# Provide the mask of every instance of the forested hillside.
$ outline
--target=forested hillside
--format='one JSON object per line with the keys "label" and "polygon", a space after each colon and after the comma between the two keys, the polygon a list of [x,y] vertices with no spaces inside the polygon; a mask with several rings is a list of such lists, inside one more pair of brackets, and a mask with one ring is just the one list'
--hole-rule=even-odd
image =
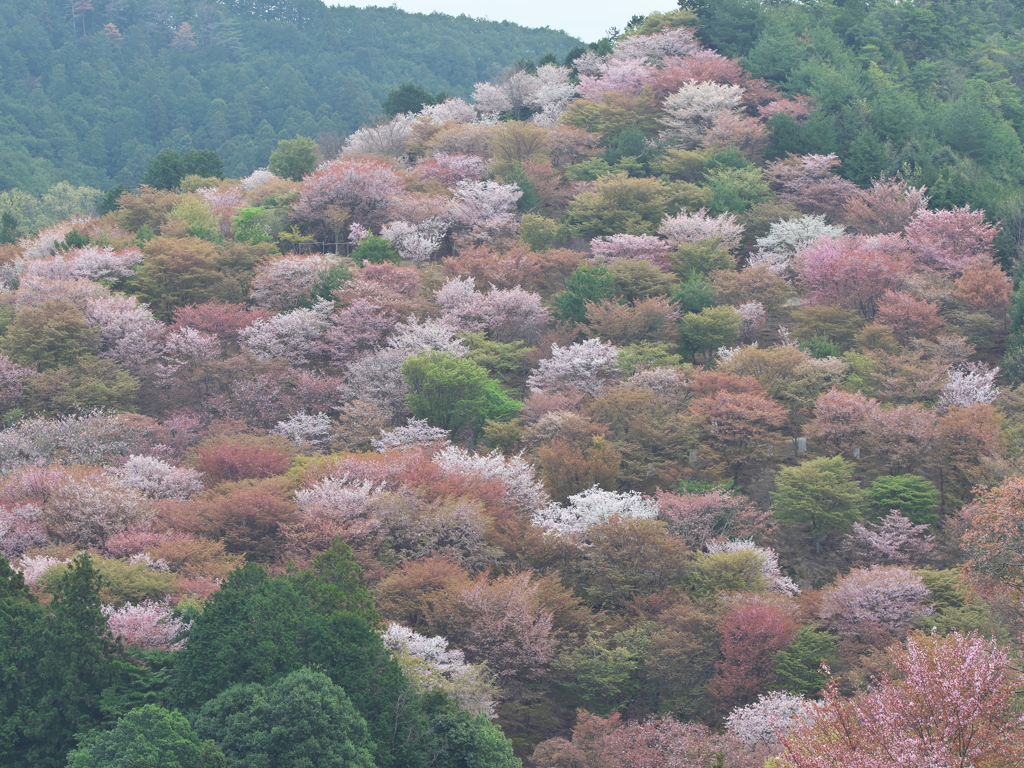
{"label": "forested hillside", "polygon": [[[475,85],[469,98],[431,99],[427,82],[391,94],[408,108],[364,124],[341,141],[298,137],[275,142],[265,167],[235,178],[212,151],[165,148],[144,165],[146,184],[105,195],[60,183],[40,197],[0,196],[0,764],[7,768],[350,768],[937,768],[1018,768],[1024,761],[1019,662],[1024,625],[1024,297],[1013,209],[1018,166],[979,154],[996,145],[950,131],[984,128],[1020,151],[1010,109],[991,98],[969,113],[973,60],[904,55],[905,71],[853,51],[841,10],[724,4],[633,19],[623,35],[576,52],[564,65],[528,62]],[[945,63],[947,92],[911,84],[913,71]],[[755,65],[815,40],[786,71],[757,71]],[[884,110],[893,98],[917,121],[904,123]],[[797,30],[785,45],[773,19]],[[967,8],[963,36],[977,35]]]}
{"label": "forested hillside", "polygon": [[387,92],[405,82],[415,82],[435,92],[467,96],[475,82],[493,77],[522,58],[537,59],[549,52],[560,59],[578,42],[563,33],[440,15],[411,15],[394,8],[328,8],[317,0],[278,3],[229,0],[202,3],[182,0],[29,0],[2,4],[0,14],[0,191],[17,188],[38,194],[59,180],[106,190],[118,182],[132,188],[140,182],[148,161],[162,148],[217,150],[228,173],[237,177],[264,165],[279,139],[326,134],[346,135],[377,112]]}
{"label": "forested hillside", "polygon": [[1019,189],[1024,177],[1024,154],[1021,143],[1024,118],[1024,11],[1017,3],[959,0],[946,2],[818,3],[763,3],[752,0],[681,0],[680,5],[698,12],[699,39],[728,56],[742,58],[746,70],[791,92],[810,96],[818,107],[814,116],[802,126],[782,118],[773,125],[773,152],[838,153],[843,159],[843,175],[862,185],[880,175],[900,174],[914,184],[927,186],[934,203],[944,207],[968,204],[987,210],[992,221],[1002,221],[1006,252],[1013,253],[1024,237],[1024,198]]}

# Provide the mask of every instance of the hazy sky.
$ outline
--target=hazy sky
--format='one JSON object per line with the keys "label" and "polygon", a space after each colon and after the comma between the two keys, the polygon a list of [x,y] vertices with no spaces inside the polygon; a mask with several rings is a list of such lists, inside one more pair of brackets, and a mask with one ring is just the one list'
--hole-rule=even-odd
{"label": "hazy sky", "polygon": [[350,0],[325,0],[330,5],[354,5],[358,7],[394,5],[406,11],[426,13],[439,12],[457,16],[462,14],[499,21],[506,20],[530,27],[548,26],[554,29],[562,29],[588,43],[602,38],[609,27],[623,28],[633,15],[674,9],[679,6],[675,0],[575,0],[513,0],[509,1],[489,0],[396,0],[392,3],[385,0],[374,2],[354,2]]}

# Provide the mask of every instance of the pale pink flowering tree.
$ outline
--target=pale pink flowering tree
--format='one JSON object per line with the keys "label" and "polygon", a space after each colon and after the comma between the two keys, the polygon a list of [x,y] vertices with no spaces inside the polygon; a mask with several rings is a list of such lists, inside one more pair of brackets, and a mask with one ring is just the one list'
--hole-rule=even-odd
{"label": "pale pink flowering tree", "polygon": [[25,277],[44,280],[53,280],[82,278],[91,280],[123,278],[132,275],[135,267],[143,261],[145,255],[137,248],[129,248],[117,251],[109,247],[88,246],[65,253],[59,253],[47,258],[27,260],[23,257],[15,265],[18,271]]}
{"label": "pale pink flowering tree", "polygon": [[462,181],[477,181],[485,177],[488,172],[487,160],[477,155],[471,154],[437,152],[431,157],[418,160],[413,168],[413,172],[416,176],[426,179],[433,178],[439,180],[446,186],[451,187]]}
{"label": "pale pink flowering tree", "polygon": [[451,615],[445,617],[448,638],[462,649],[470,661],[487,663],[502,684],[542,673],[550,665],[558,643],[552,633],[552,614],[538,607],[537,586],[531,583],[530,574],[514,574],[491,581],[482,573],[467,587],[455,593],[450,601]]}
{"label": "pale pink flowering tree", "polygon": [[823,214],[796,218],[772,223],[767,236],[756,238],[758,250],[748,258],[748,267],[767,266],[772,273],[791,277],[790,264],[793,258],[801,251],[822,238],[833,239],[841,237],[844,233],[843,227],[828,224]]}
{"label": "pale pink flowering tree", "polygon": [[462,181],[456,185],[450,214],[453,222],[458,231],[474,242],[485,242],[501,236],[514,234],[517,222],[516,204],[522,195],[522,191],[517,184],[503,184],[492,181]]}
{"label": "pale pink flowering tree", "polygon": [[107,618],[107,622],[112,634],[127,646],[145,649],[153,649],[170,651],[179,650],[185,646],[186,640],[183,636],[192,625],[174,616],[174,608],[170,604],[150,601],[136,605],[127,603],[120,607],[106,605],[101,609]]}
{"label": "pale pink flowering tree", "polygon": [[108,471],[122,482],[150,499],[164,499],[183,500],[195,497],[202,493],[204,489],[201,473],[189,467],[176,467],[156,457],[144,455],[131,455],[124,464]]}
{"label": "pale pink flowering tree", "polygon": [[262,168],[255,170],[248,176],[240,180],[240,185],[243,190],[249,191],[265,185],[277,177],[266,168]]}
{"label": "pale pink flowering tree", "polygon": [[330,261],[327,256],[319,253],[307,254],[287,253],[257,266],[251,285],[250,299],[255,305],[264,309],[280,311],[294,307],[302,299],[308,297],[313,288],[320,273],[330,267]]}
{"label": "pale pink flowering tree", "polygon": [[168,361],[169,367],[172,371],[184,365],[197,362],[215,360],[221,356],[221,341],[215,336],[187,326],[169,332],[165,337],[163,351],[164,358]]}
{"label": "pale pink flowering tree", "polygon": [[531,373],[527,381],[527,386],[534,391],[556,391],[562,389],[577,389],[592,396],[619,379],[620,373],[618,367],[618,350],[612,345],[603,343],[598,339],[589,339],[563,348],[555,343],[551,347],[551,357],[540,362],[538,368]]}
{"label": "pale pink flowering tree", "polygon": [[721,112],[715,116],[709,129],[701,141],[704,147],[714,150],[721,150],[733,148],[750,161],[760,162],[769,143],[770,133],[761,121],[746,115],[729,112]]}
{"label": "pale pink flowering tree", "polygon": [[214,188],[201,188],[196,190],[196,194],[204,200],[209,206],[211,211],[218,222],[218,228],[222,237],[230,237],[233,230],[233,220],[241,208],[246,205],[244,193],[245,189],[241,184],[224,189]]}
{"label": "pale pink flowering tree", "polygon": [[539,67],[535,77],[536,82],[529,106],[539,111],[533,116],[533,121],[545,127],[551,128],[556,125],[559,118],[575,95],[575,88],[570,81],[568,68],[549,64]]}
{"label": "pale pink flowering tree", "polygon": [[57,243],[64,240],[70,231],[86,223],[88,219],[76,218],[60,222],[41,231],[33,237],[20,239],[17,246],[21,249],[21,258],[26,260],[43,259],[51,256]]}
{"label": "pale pink flowering tree", "polygon": [[920,210],[906,228],[905,235],[917,264],[927,268],[960,274],[968,264],[980,259],[988,260],[991,255],[993,241],[997,233],[996,227],[986,221],[984,210],[971,210],[969,206],[937,211]]}
{"label": "pale pink flowering tree", "polygon": [[369,301],[359,298],[348,306],[332,315],[330,327],[325,334],[322,343],[325,354],[334,366],[343,367],[361,355],[367,354],[383,345],[384,341],[398,323],[398,314],[385,310]]}
{"label": "pale pink flowering tree", "polygon": [[936,634],[912,636],[904,647],[894,647],[888,654],[895,669],[892,675],[886,674],[852,698],[842,696],[835,680],[825,689],[822,701],[809,708],[811,720],[796,727],[783,740],[784,749],[783,768],[919,768],[991,766],[1008,768],[1024,762],[1024,719],[1015,711],[1016,675],[1012,672],[1009,654],[993,639],[984,639],[975,632],[964,634],[952,631],[946,638]]}
{"label": "pale pink flowering tree", "polygon": [[669,245],[658,237],[647,235],[616,234],[609,237],[601,237],[592,239],[590,244],[591,250],[596,258],[612,261],[618,259],[644,260],[652,263],[661,268],[671,268],[671,263],[668,257]]}
{"label": "pale pink flowering tree", "polygon": [[102,340],[101,356],[116,360],[133,374],[143,376],[157,373],[160,369],[158,358],[164,342],[165,327],[153,315],[147,305],[139,303],[134,297],[116,295],[108,297],[87,299],[85,309],[85,319],[88,325],[99,328]]}
{"label": "pale pink flowering tree", "polygon": [[477,476],[487,480],[499,480],[505,487],[505,501],[526,513],[533,513],[545,507],[550,503],[550,499],[537,478],[535,467],[521,455],[513,456],[506,456],[496,450],[488,454],[475,454],[457,446],[447,446],[434,455],[431,461],[448,473]]}
{"label": "pale pink flowering tree", "polygon": [[401,257],[416,262],[426,262],[435,253],[442,243],[447,227],[441,220],[428,220],[419,225],[415,225],[405,221],[390,222],[381,229],[381,236],[392,244]]}
{"label": "pale pink flowering tree", "polygon": [[22,396],[26,383],[37,374],[35,370],[15,363],[5,355],[0,354],[0,412],[5,412],[16,405]]}
{"label": "pale pink flowering tree", "polygon": [[389,430],[381,430],[381,438],[371,440],[371,445],[375,451],[382,452],[397,448],[402,449],[414,446],[422,446],[438,444],[446,446],[449,442],[450,431],[440,428],[430,426],[425,419],[409,418],[404,426],[395,427]]}
{"label": "pale pink flowering tree", "polygon": [[420,118],[434,124],[442,124],[451,122],[462,123],[473,123],[477,117],[477,110],[462,98],[449,98],[439,104],[433,105],[425,105],[418,114]]}
{"label": "pale pink flowering tree", "polygon": [[289,418],[278,422],[272,432],[288,439],[301,449],[310,450],[323,450],[328,447],[332,439],[332,423],[330,417],[323,413],[308,413],[303,409]]}
{"label": "pale pink flowering tree", "polygon": [[334,304],[321,299],[316,302],[311,309],[299,309],[276,315],[266,320],[259,319],[239,333],[239,337],[256,358],[263,359],[281,358],[299,364],[308,362],[317,349],[319,341],[328,328]]}
{"label": "pale pink flowering tree", "polygon": [[657,77],[658,71],[640,58],[599,59],[591,74],[583,71],[579,72],[579,83],[576,88],[578,94],[587,100],[600,100],[603,94],[612,91],[623,91],[637,94]]}
{"label": "pale pink flowering tree", "polygon": [[855,523],[851,533],[845,537],[843,547],[855,563],[871,565],[887,565],[920,564],[928,559],[934,548],[934,537],[927,534],[930,525],[916,525],[896,510],[892,510],[880,523]]}
{"label": "pale pink flowering tree", "polygon": [[856,569],[841,577],[820,593],[816,614],[823,625],[845,638],[864,636],[880,630],[887,635],[894,636],[908,629],[916,618],[933,614],[933,610],[927,601],[930,593],[919,575],[909,568],[894,566],[874,566],[864,569]]}
{"label": "pale pink flowering tree", "polygon": [[666,99],[664,105],[666,116],[663,121],[667,129],[661,133],[664,139],[685,149],[692,149],[698,146],[715,119],[721,112],[734,112],[738,111],[744,90],[739,86],[708,82],[691,81],[680,88],[680,90]]}
{"label": "pale pink flowering tree", "polygon": [[38,555],[40,556],[26,557],[22,558],[16,568],[21,571],[27,585],[34,586],[42,578],[46,571],[55,566],[65,565],[71,561],[48,556]]}
{"label": "pale pink flowering tree", "polygon": [[780,114],[785,114],[797,120],[802,120],[810,115],[812,108],[808,97],[800,95],[790,99],[777,100],[761,105],[758,109],[758,114],[766,121]]}
{"label": "pale pink flowering tree", "polygon": [[650,519],[659,516],[657,503],[635,491],[619,493],[602,489],[595,485],[581,493],[570,496],[566,505],[552,503],[534,513],[531,519],[533,525],[543,529],[545,533],[560,536],[580,536],[585,534],[590,527],[605,522],[614,517],[626,519]]}
{"label": "pale pink flowering tree", "polygon": [[756,344],[767,325],[767,314],[763,305],[758,301],[744,303],[735,308],[740,318],[740,324],[739,337],[742,342],[748,344]]}
{"label": "pale pink flowering tree", "polygon": [[744,229],[737,221],[735,215],[726,212],[717,216],[710,216],[705,208],[692,212],[684,212],[662,219],[658,232],[666,241],[669,248],[673,249],[683,244],[700,242],[706,240],[718,240],[723,249],[733,252],[740,247]]}
{"label": "pale pink flowering tree", "polygon": [[616,41],[612,56],[616,58],[649,60],[659,63],[670,57],[687,57],[695,55],[701,51],[695,37],[695,31],[688,27],[667,27],[651,35],[630,35]]}
{"label": "pale pink flowering tree", "polygon": [[0,505],[0,556],[13,561],[29,550],[48,544],[47,532],[40,519],[42,511],[38,504],[20,504]]}
{"label": "pale pink flowering tree", "polygon": [[804,213],[835,216],[856,192],[858,188],[851,182],[834,174],[841,162],[835,154],[821,155],[811,154],[800,156],[792,156],[767,164],[766,175],[770,185],[782,199],[792,204]]}
{"label": "pale pink flowering tree", "polygon": [[807,708],[808,702],[801,696],[782,691],[773,691],[765,694],[761,694],[755,702],[732,710],[725,720],[726,731],[740,742],[749,750],[756,752],[775,750],[779,746],[781,739],[797,725],[809,719]]}
{"label": "pale pink flowering tree", "polygon": [[377,529],[378,523],[372,514],[371,501],[378,490],[372,482],[351,480],[346,476],[324,478],[313,485],[295,492],[294,499],[299,508],[299,522],[288,532],[291,537],[315,548],[326,547],[337,537],[349,542],[365,538]]}
{"label": "pale pink flowering tree", "polygon": [[493,287],[486,293],[476,292],[472,278],[452,278],[434,296],[444,312],[442,320],[451,327],[470,332],[485,330],[493,340],[506,343],[516,339],[534,343],[550,320],[550,313],[541,303],[540,296],[517,287],[510,289],[498,289]]}
{"label": "pale pink flowering tree", "polygon": [[947,371],[947,380],[943,387],[938,403],[938,409],[943,412],[954,406],[965,407],[980,403],[989,404],[995,401],[1001,390],[993,384],[1001,369],[997,366],[991,368],[983,362],[972,362]]}
{"label": "pale pink flowering tree", "polygon": [[909,186],[906,182],[895,179],[879,179],[873,181],[870,189],[860,189],[853,193],[844,206],[842,214],[843,221],[860,234],[871,235],[877,234],[900,233],[919,214],[927,209],[928,199],[925,187],[917,188]]}
{"label": "pale pink flowering tree", "polygon": [[303,180],[300,199],[293,207],[294,215],[300,219],[320,224],[330,231],[330,220],[337,210],[345,211],[349,214],[348,223],[357,223],[369,228],[378,228],[389,220],[394,199],[404,191],[403,179],[388,162],[377,158],[343,157],[325,163]]}
{"label": "pale pink flowering tree", "polygon": [[361,127],[347,138],[343,151],[345,155],[362,154],[370,154],[402,158],[407,155],[406,144],[417,121],[417,116],[410,114],[398,114],[386,122],[379,125]]}
{"label": "pale pink flowering tree", "polygon": [[823,237],[801,250],[793,261],[799,283],[809,289],[811,302],[821,304],[832,304],[859,311],[867,320],[873,317],[879,300],[887,291],[900,288],[911,268],[907,255],[898,238],[884,235],[871,238],[856,236],[845,236],[837,238]]}
{"label": "pale pink flowering tree", "polygon": [[656,495],[660,518],[668,523],[670,532],[682,538],[688,546],[695,548],[702,547],[711,540],[724,537],[739,537],[746,538],[762,535],[772,529],[772,518],[770,512],[759,508],[743,495],[716,490],[700,494],[678,494],[661,490]]}

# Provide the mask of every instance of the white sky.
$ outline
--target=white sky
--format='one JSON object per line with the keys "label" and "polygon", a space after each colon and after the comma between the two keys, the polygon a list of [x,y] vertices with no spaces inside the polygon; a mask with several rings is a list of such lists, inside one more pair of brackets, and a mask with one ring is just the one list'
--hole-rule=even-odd
{"label": "white sky", "polygon": [[585,42],[593,42],[604,36],[608,28],[613,26],[622,29],[634,14],[645,14],[655,11],[666,11],[678,8],[676,0],[580,0],[396,0],[392,3],[385,0],[374,2],[354,2],[350,0],[325,0],[330,5],[353,5],[358,7],[394,5],[403,10],[424,13],[439,12],[457,16],[461,14],[498,21],[508,20],[529,27],[549,27],[563,30]]}

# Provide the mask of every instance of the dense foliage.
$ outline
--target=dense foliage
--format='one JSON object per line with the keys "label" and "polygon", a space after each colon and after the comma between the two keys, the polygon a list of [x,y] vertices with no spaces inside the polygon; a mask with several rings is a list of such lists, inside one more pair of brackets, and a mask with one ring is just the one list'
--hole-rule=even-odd
{"label": "dense foliage", "polygon": [[[949,198],[950,174],[922,177],[917,161],[865,171],[856,143],[809,144],[881,109],[864,95],[856,115],[841,111],[829,67],[909,98],[918,91],[882,70],[883,55],[855,57],[821,25],[848,17],[829,7],[752,6],[729,2],[634,19],[626,34],[574,53],[571,66],[527,64],[474,84],[472,101],[435,94],[430,81],[393,90],[383,116],[336,145],[286,135],[263,168],[236,179],[201,150],[160,152],[148,166],[149,183],[110,194],[99,211],[68,184],[46,194],[62,220],[10,235],[0,252],[0,763],[13,766],[235,765],[610,768],[673,765],[731,768],[1018,765],[1024,739],[1013,659],[1022,633],[1024,402],[1014,220],[997,209],[1011,197],[1012,162],[986,165],[954,144],[936,155],[997,191],[993,211],[979,197]],[[756,69],[791,14],[830,57],[803,56],[786,75]],[[926,119],[914,147],[946,141]]]}

